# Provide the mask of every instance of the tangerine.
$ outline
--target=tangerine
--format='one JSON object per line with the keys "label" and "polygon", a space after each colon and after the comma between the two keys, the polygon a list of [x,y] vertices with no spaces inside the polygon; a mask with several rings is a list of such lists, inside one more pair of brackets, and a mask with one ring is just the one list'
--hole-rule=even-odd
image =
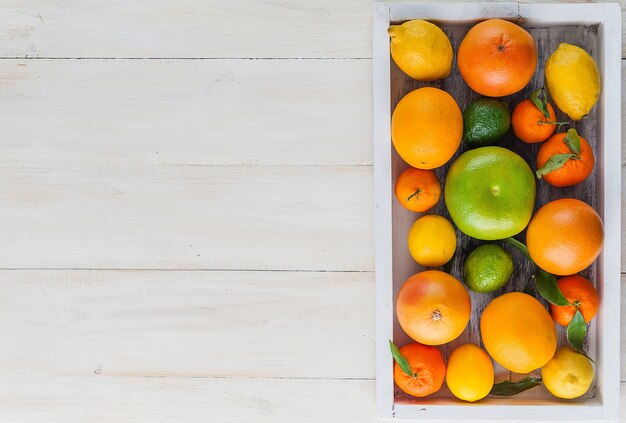
{"label": "tangerine", "polygon": [[412,343],[400,348],[400,352],[407,360],[411,368],[413,376],[407,375],[400,367],[398,363],[394,363],[394,381],[402,391],[410,395],[418,397],[424,397],[438,391],[441,387],[443,383],[446,371],[446,366],[442,355],[438,348],[417,343]]}
{"label": "tangerine", "polygon": [[570,306],[558,306],[550,303],[550,313],[555,322],[563,326],[568,326],[576,311],[577,305],[586,323],[589,323],[597,313],[599,305],[599,298],[596,290],[589,280],[579,275],[572,275],[561,278],[557,281],[557,285],[567,300],[574,305]]}
{"label": "tangerine", "polygon": [[582,137],[578,136],[580,143],[580,154],[574,155],[568,146],[564,141],[568,133],[559,133],[554,135],[540,147],[537,157],[537,165],[538,169],[543,168],[550,158],[558,154],[572,154],[573,157],[569,159],[559,168],[551,171],[542,175],[544,180],[553,186],[559,187],[563,187],[575,185],[583,181],[590,175],[593,170],[595,162],[595,158],[590,144]]}
{"label": "tangerine", "polygon": [[534,75],[537,65],[537,50],[535,42],[531,34],[519,26],[511,22],[499,19],[490,19],[479,23],[470,29],[459,46],[457,57],[457,64],[461,75],[466,83],[475,91],[483,95],[491,97],[502,97],[519,91],[525,87]]}
{"label": "tangerine", "polygon": [[460,145],[463,132],[463,118],[460,108],[452,96],[443,90],[431,87],[424,87],[410,92],[401,99],[394,110],[391,121],[391,133],[393,145],[402,159],[413,167],[421,169],[433,169],[441,166],[450,160]]}
{"label": "tangerine", "polygon": [[395,194],[398,200],[406,209],[416,212],[424,212],[436,205],[439,200],[441,193],[441,184],[436,174],[431,170],[426,170],[410,167],[400,174],[395,185]]}
{"label": "tangerine", "polygon": [[528,225],[526,237],[528,250],[532,259],[541,269],[556,275],[571,275],[579,272],[592,264],[601,252],[604,238],[602,220],[595,210],[587,204],[579,200],[571,198],[561,198],[548,203],[541,207],[535,214]]}
{"label": "tangerine", "polygon": [[421,272],[407,279],[399,290],[396,302],[396,314],[400,325],[405,332],[416,341],[428,345],[440,345],[451,341],[459,336],[463,332],[469,321],[471,310],[471,301],[468,293],[462,283],[449,274],[435,270]]}
{"label": "tangerine", "polygon": [[529,143],[535,143],[542,142],[549,138],[554,132],[557,125],[551,122],[556,122],[556,116],[554,108],[550,103],[546,103],[547,109],[550,117],[548,118],[540,111],[530,99],[526,99],[516,105],[511,116],[511,123],[515,136],[524,142]]}

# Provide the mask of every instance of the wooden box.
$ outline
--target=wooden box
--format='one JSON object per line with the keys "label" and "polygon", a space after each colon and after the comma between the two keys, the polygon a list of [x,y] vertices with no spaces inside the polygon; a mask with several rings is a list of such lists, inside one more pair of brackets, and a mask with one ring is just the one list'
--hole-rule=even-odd
{"label": "wooden box", "polygon": [[[620,126],[621,16],[619,4],[541,4],[485,3],[399,4],[379,3],[374,6],[373,31],[374,155],[376,231],[377,359],[377,400],[379,419],[443,421],[617,421],[619,408],[620,286],[620,166],[621,130]],[[595,361],[596,378],[588,394],[576,400],[568,401],[556,399],[542,386],[513,397],[488,397],[474,405],[454,398],[445,386],[435,395],[422,399],[407,396],[393,384],[393,364],[388,343],[389,338],[401,347],[410,341],[396,321],[394,306],[397,291],[407,277],[423,269],[411,259],[406,244],[407,232],[419,214],[407,211],[394,199],[393,188],[398,175],[409,166],[396,154],[390,139],[390,119],[393,108],[406,93],[422,86],[435,86],[450,92],[462,109],[479,95],[464,84],[455,66],[449,78],[431,83],[414,81],[397,68],[390,57],[388,30],[389,25],[413,19],[425,19],[435,22],[449,35],[455,52],[464,35],[473,24],[488,18],[501,18],[517,22],[533,34],[538,45],[539,63],[535,77],[522,92],[503,98],[512,107],[543,84],[543,64],[561,41],[583,46],[596,59],[602,76],[602,94],[596,106],[586,119],[573,125],[593,146],[596,157],[596,167],[591,177],[579,186],[562,189],[552,187],[538,180],[536,208],[555,198],[573,196],[591,204],[604,220],[605,246],[596,263],[582,273],[595,283],[601,299],[600,311],[590,325],[586,347]],[[530,275],[531,267],[519,254],[506,247],[512,254],[517,268],[512,279],[503,289],[487,295],[472,293],[472,317],[464,333],[449,345],[440,347],[446,357],[455,346],[469,342],[480,344],[478,321],[482,310],[491,299],[507,291],[521,291]],[[457,255],[451,273],[460,280],[464,257],[480,243],[457,231],[458,239]],[[502,144],[521,154],[535,170],[536,145],[522,145],[509,133]],[[496,381],[523,378],[496,365]],[[438,205],[429,212],[448,216],[442,197]],[[453,159],[437,171],[442,182]],[[566,345],[564,329],[558,330],[559,345]],[[456,155],[465,150],[463,144]],[[565,117],[559,110],[557,118]]]}

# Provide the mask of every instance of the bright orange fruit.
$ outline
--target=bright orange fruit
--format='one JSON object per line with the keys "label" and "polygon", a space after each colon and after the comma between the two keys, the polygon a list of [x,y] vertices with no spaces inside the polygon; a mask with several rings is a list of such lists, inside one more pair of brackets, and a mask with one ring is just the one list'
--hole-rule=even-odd
{"label": "bright orange fruit", "polygon": [[494,299],[483,311],[480,322],[481,336],[486,349],[493,359],[508,370],[518,373],[528,373],[546,364],[553,356],[556,350],[557,343],[555,326],[550,315],[541,303],[536,299],[528,294],[517,292],[510,292]]}
{"label": "bright orange fruit", "polygon": [[443,90],[431,87],[425,87],[410,92],[400,100],[393,113],[391,123],[391,132],[393,145],[402,159],[413,167],[421,169],[433,169],[441,166],[450,160],[460,145],[463,132],[463,119],[461,111],[453,97]]}
{"label": "bright orange fruit", "polygon": [[[589,280],[579,275],[572,275],[561,278],[557,281],[557,285],[567,300],[573,304],[578,304],[579,309],[586,323],[589,323],[597,313],[599,305],[599,298],[596,290]],[[576,311],[575,305],[569,306],[559,306],[550,304],[550,313],[555,322],[563,326],[568,326]]]}
{"label": "bright orange fruit", "polygon": [[604,238],[602,220],[595,210],[587,204],[579,200],[571,198],[561,198],[548,203],[541,207],[532,218],[527,229],[526,240],[529,253],[534,262],[545,271],[557,275],[571,275],[579,272],[591,265],[601,252]]}
{"label": "bright orange fruit", "polygon": [[407,360],[415,377],[407,375],[400,367],[397,363],[394,363],[394,381],[402,391],[410,395],[418,397],[424,397],[438,391],[441,387],[443,383],[446,371],[446,366],[442,355],[438,348],[417,343],[412,343],[400,348],[400,352]]}
{"label": "bright orange fruit", "polygon": [[554,132],[557,125],[549,122],[556,122],[556,116],[555,111],[550,103],[546,103],[547,109],[550,116],[548,120],[530,99],[526,99],[516,105],[511,116],[511,126],[516,137],[527,143],[535,143],[542,142],[549,138]]}
{"label": "bright orange fruit", "polygon": [[395,194],[399,202],[407,209],[416,212],[425,212],[437,204],[441,195],[441,185],[439,180],[434,171],[418,169],[410,167],[400,174],[395,186]]}
{"label": "bright orange fruit", "polygon": [[530,33],[514,23],[499,19],[490,19],[477,24],[469,30],[459,47],[457,57],[457,64],[462,77],[473,90],[483,95],[491,97],[502,97],[519,91],[525,87],[534,75],[537,65],[537,50],[535,41]]}
{"label": "bright orange fruit", "polygon": [[396,302],[396,313],[400,326],[409,336],[418,342],[428,345],[440,345],[451,341],[461,334],[469,321],[471,310],[471,303],[469,295],[463,284],[449,274],[435,270],[429,270],[417,274],[406,280],[400,289]]}

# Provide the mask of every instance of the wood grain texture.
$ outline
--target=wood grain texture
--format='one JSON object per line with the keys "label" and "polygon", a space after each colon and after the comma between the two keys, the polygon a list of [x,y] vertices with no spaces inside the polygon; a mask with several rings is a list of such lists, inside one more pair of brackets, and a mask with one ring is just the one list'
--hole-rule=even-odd
{"label": "wood grain texture", "polygon": [[315,423],[324,422],[331,423],[376,422],[374,393],[375,385],[372,380],[284,379],[225,378],[110,378],[95,376],[81,378],[5,377],[0,380],[0,391],[2,398],[0,405],[0,420],[13,423],[65,423],[69,422],[112,423],[168,423],[175,422],[256,423],[283,422]]}
{"label": "wood grain texture", "polygon": [[40,376],[63,376],[215,378],[239,377],[256,378],[373,379],[375,370],[374,355],[374,273],[292,272],[133,271],[5,271],[0,271],[0,337],[8,341],[0,351],[0,381],[5,376],[35,377]]}
{"label": "wood grain texture", "polygon": [[61,165],[17,161],[5,157],[0,163],[0,192],[3,202],[0,212],[0,268],[218,269],[291,270],[326,270],[373,271],[373,227],[371,183],[371,167],[293,166],[161,166],[117,164],[113,163]]}
{"label": "wood grain texture", "polygon": [[284,61],[250,60],[76,60],[0,60],[0,126],[2,130],[2,156],[23,162],[92,166],[98,168],[121,165],[132,167],[138,164],[175,165],[371,165],[371,61],[347,60],[290,60]]}
{"label": "wood grain texture", "polygon": [[59,2],[53,0],[35,1],[10,0],[2,3],[3,24],[0,30],[0,57],[172,57],[179,58],[194,57],[285,58],[316,57],[370,57],[370,31],[371,2],[362,0],[335,1],[277,0],[259,1],[249,0],[230,2],[219,1],[165,0],[146,2],[133,2],[115,0],[104,3],[98,0]]}
{"label": "wood grain texture", "polygon": [[[60,2],[53,0],[6,0],[0,6],[3,17],[0,27],[0,57],[95,57],[224,58],[298,58],[302,57],[339,58],[371,58],[371,41],[370,23],[372,2],[368,0],[318,1],[295,0],[241,1],[232,2],[183,0],[162,0],[151,2],[110,1],[105,4],[98,0]],[[537,0],[523,0],[531,3]]]}

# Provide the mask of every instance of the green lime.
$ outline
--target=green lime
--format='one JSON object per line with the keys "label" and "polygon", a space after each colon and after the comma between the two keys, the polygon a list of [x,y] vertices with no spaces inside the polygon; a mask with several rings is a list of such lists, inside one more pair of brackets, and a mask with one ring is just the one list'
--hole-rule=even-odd
{"label": "green lime", "polygon": [[469,289],[476,292],[483,293],[488,293],[497,290],[506,284],[513,272],[514,268],[513,262],[510,255],[500,246],[493,244],[486,244],[478,247],[469,254],[464,264],[464,280]]}
{"label": "green lime", "polygon": [[489,146],[466,151],[455,160],[450,167],[446,177],[444,192],[445,204],[453,221],[462,232],[474,238],[485,240],[496,240],[513,236],[522,231],[528,224],[531,218],[535,201],[536,187],[534,174],[523,158],[508,149],[495,146]]}
{"label": "green lime", "polygon": [[508,131],[510,124],[510,116],[508,104],[491,98],[479,98],[467,106],[463,114],[464,131],[463,135],[463,139],[467,146],[472,148],[496,144]]}

